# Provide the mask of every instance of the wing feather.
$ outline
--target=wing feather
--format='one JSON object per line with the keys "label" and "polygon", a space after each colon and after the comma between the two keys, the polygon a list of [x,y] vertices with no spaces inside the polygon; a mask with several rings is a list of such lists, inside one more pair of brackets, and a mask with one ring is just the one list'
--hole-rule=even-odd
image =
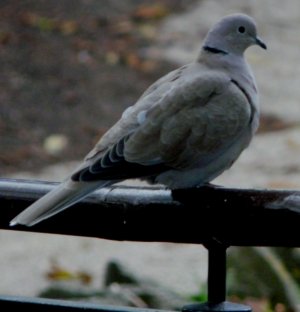
{"label": "wing feather", "polygon": [[[100,179],[120,180],[158,174],[169,169],[184,169],[192,167],[196,164],[205,164],[218,155],[232,143],[249,124],[251,113],[251,108],[245,95],[231,80],[228,76],[219,72],[210,71],[181,82],[160,97],[156,102],[149,106],[145,113],[145,120],[140,124],[137,119],[138,110],[134,111],[107,133],[97,147],[87,158],[85,166],[81,167],[73,176],[74,180],[89,181]],[[128,125],[130,130],[128,134]]]}

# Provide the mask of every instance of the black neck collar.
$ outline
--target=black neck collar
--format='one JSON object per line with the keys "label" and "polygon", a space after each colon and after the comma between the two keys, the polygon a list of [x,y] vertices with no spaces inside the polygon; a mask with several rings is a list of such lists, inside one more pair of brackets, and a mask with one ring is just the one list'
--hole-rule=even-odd
{"label": "black neck collar", "polygon": [[203,46],[203,50],[210,53],[216,54],[220,54],[227,55],[228,53],[229,52],[213,47],[207,46]]}

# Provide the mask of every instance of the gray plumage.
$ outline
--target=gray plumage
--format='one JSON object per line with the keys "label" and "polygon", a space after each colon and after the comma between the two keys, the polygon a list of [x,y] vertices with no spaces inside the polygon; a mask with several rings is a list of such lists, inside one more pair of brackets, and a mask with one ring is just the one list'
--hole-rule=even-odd
{"label": "gray plumage", "polygon": [[119,121],[109,130],[104,135],[76,170],[63,182],[53,190],[34,203],[11,221],[11,225],[22,224],[30,226],[57,213],[79,201],[94,190],[130,178],[142,178],[154,183],[161,183],[172,189],[199,186],[212,180],[230,167],[249,144],[258,126],[259,120],[259,105],[257,87],[252,71],[244,58],[244,52],[250,45],[259,45],[266,50],[266,46],[257,36],[256,25],[251,17],[241,14],[234,14],[223,18],[208,32],[197,60],[165,75],[148,88],[136,103],[125,111]]}

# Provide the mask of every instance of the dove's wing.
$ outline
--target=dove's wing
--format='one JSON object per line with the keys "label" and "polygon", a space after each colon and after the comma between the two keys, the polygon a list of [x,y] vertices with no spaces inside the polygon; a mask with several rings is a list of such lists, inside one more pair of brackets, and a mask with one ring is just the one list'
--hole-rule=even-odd
{"label": "dove's wing", "polygon": [[[200,75],[194,76],[189,74],[187,78],[183,76],[180,81],[161,96],[157,102],[149,106],[147,110],[138,110],[120,120],[106,135],[89,156],[84,164],[73,174],[72,179],[77,181],[120,180],[131,178],[154,176],[168,170],[183,170],[197,166],[204,166],[234,142],[249,125],[251,118],[251,104],[243,91],[226,75],[220,72],[207,70]],[[130,129],[126,128],[127,124],[131,125]],[[138,120],[142,111],[143,117]],[[141,102],[137,107],[141,106],[145,108]]]}

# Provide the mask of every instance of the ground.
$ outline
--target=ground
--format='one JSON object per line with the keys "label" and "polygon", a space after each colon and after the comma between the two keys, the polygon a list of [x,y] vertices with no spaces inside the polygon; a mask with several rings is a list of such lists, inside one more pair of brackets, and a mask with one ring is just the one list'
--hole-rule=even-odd
{"label": "ground", "polygon": [[[22,170],[34,171],[51,164],[83,157],[97,140],[119,117],[124,109],[135,102],[141,94],[152,82],[175,66],[165,61],[147,59],[143,52],[151,43],[160,20],[171,13],[182,9],[179,1],[162,1],[154,5],[149,1],[109,1],[67,1],[2,1],[0,5],[0,92],[1,110],[0,114],[1,148],[0,163],[1,175]],[[57,154],[47,150],[47,138],[54,137],[63,138],[67,148],[61,148]]]}

